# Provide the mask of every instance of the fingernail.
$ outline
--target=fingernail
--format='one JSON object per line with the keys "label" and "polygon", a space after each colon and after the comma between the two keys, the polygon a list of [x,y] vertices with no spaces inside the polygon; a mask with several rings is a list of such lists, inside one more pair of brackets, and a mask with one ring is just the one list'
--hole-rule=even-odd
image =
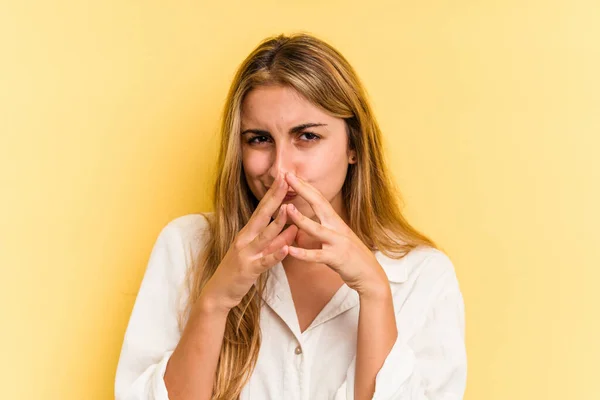
{"label": "fingernail", "polygon": [[288,207],[289,211],[294,212],[296,211],[296,209],[294,205],[292,204],[288,204]]}

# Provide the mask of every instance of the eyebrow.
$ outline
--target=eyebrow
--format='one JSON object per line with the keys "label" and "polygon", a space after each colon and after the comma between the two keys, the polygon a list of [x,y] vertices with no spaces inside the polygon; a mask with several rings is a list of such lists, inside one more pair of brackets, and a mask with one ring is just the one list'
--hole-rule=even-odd
{"label": "eyebrow", "polygon": [[[298,133],[308,128],[315,127],[323,126],[327,126],[327,124],[319,123],[306,123],[294,127],[289,130],[289,134],[293,134]],[[245,129],[241,134],[242,136],[246,134],[251,133],[263,135],[267,135],[271,134],[268,131],[256,129]]]}

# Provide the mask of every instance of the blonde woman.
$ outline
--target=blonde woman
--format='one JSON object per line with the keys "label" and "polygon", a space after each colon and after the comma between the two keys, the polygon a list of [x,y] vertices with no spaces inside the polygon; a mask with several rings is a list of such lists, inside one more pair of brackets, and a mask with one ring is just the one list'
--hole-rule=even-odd
{"label": "blonde woman", "polygon": [[183,215],[167,224],[156,240],[127,328],[117,370],[115,388],[117,400],[133,399],[178,400],[326,400],[457,400],[463,397],[466,381],[463,300],[451,260],[429,239],[411,226],[401,214],[398,194],[386,168],[382,146],[382,135],[357,75],[343,56],[332,46],[309,34],[297,34],[266,39],[242,63],[233,81],[224,109],[212,213]]}

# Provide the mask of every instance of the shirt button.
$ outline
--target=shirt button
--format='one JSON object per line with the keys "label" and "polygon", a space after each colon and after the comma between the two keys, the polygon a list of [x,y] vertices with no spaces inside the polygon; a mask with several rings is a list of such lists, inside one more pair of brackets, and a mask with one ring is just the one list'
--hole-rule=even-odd
{"label": "shirt button", "polygon": [[302,353],[302,348],[299,346],[298,345],[295,349],[295,354],[299,355],[300,354]]}

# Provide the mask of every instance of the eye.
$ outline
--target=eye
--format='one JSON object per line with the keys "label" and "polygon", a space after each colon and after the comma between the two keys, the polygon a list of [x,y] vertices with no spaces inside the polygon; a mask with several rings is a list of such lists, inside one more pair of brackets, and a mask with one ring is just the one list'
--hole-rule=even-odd
{"label": "eye", "polygon": [[302,136],[306,135],[307,139],[307,140],[304,141],[310,142],[314,141],[318,141],[320,138],[319,136],[313,133],[309,132],[304,132],[300,135]]}
{"label": "eye", "polygon": [[264,136],[257,136],[250,138],[247,142],[247,143],[252,144],[256,144],[258,145],[265,142],[266,141],[261,139],[267,139],[268,141],[268,137],[263,135]]}
{"label": "eye", "polygon": [[[261,136],[255,136],[247,140],[247,143],[251,145],[260,145],[269,141],[271,137],[263,135],[259,135]],[[321,139],[321,137],[311,132],[304,132],[300,134],[300,138],[301,137],[303,136],[307,138],[302,140],[302,141],[307,142],[315,142]]]}

